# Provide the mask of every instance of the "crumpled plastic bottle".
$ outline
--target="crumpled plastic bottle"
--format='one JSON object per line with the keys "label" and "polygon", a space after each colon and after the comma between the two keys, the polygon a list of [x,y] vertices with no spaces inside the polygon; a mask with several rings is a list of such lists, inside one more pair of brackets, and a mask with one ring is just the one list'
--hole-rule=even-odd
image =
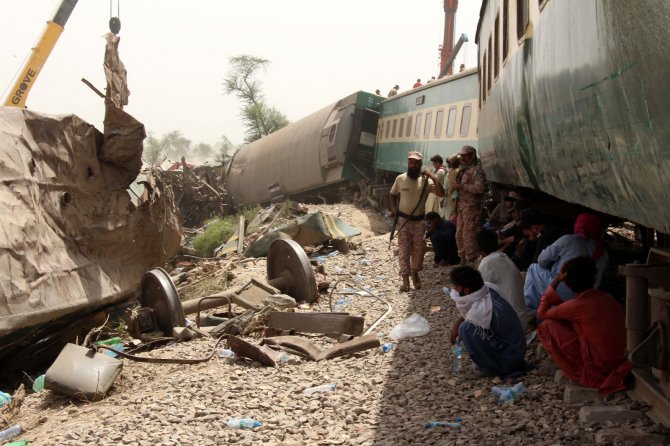
{"label": "crumpled plastic bottle", "polygon": [[303,392],[304,395],[311,395],[318,392],[325,392],[332,391],[336,390],[336,385],[335,383],[331,383],[329,384],[325,384],[305,389]]}
{"label": "crumpled plastic bottle", "polygon": [[461,341],[457,341],[452,348],[452,352],[453,356],[452,361],[452,371],[457,372],[461,371],[462,363],[462,346],[460,342]]}
{"label": "crumpled plastic bottle", "polygon": [[229,428],[252,429],[261,426],[261,424],[259,421],[249,418],[245,418],[241,419],[237,418],[232,418],[227,421],[227,425]]}
{"label": "crumpled plastic bottle", "polygon": [[510,402],[516,399],[526,392],[526,388],[522,381],[512,387],[502,386],[493,386],[491,390],[492,390],[493,395],[497,397],[497,402],[501,404]]}
{"label": "crumpled plastic bottle", "polygon": [[390,342],[387,342],[380,346],[380,348],[383,353],[387,353],[393,349],[394,348],[394,344]]}
{"label": "crumpled plastic bottle", "polygon": [[0,407],[4,406],[6,404],[10,403],[12,399],[12,397],[10,394],[0,391]]}

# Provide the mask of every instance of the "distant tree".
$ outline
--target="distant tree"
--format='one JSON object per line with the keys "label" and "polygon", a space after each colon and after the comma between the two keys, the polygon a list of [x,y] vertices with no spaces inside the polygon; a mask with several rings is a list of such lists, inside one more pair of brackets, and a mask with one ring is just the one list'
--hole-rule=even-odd
{"label": "distant tree", "polygon": [[249,55],[241,55],[229,58],[231,68],[223,82],[225,94],[234,94],[243,104],[241,112],[246,134],[245,142],[249,143],[261,138],[289,124],[287,117],[273,107],[268,106],[265,102],[261,87],[261,82],[254,77],[260,69],[265,70],[269,64],[268,60]]}
{"label": "distant tree", "polygon": [[149,134],[145,141],[144,140],[143,149],[142,160],[146,163],[152,165],[159,163],[162,157],[165,156],[163,141],[156,138]]}
{"label": "distant tree", "polygon": [[192,152],[195,156],[200,158],[202,161],[206,161],[211,157],[213,153],[213,149],[211,145],[204,143],[198,143],[194,148]]}
{"label": "distant tree", "polygon": [[224,164],[227,160],[233,156],[237,149],[237,147],[223,134],[217,145],[217,152],[215,157],[215,161],[220,164]]}
{"label": "distant tree", "polygon": [[173,131],[166,133],[161,140],[165,153],[171,161],[179,161],[183,155],[188,158],[191,153],[191,140],[184,137],[180,131],[174,130]]}

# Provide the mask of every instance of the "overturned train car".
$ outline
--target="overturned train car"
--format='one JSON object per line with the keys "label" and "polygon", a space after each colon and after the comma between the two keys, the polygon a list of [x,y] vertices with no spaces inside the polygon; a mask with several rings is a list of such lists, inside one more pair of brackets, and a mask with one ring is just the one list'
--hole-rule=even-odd
{"label": "overturned train car", "polygon": [[270,202],[274,191],[279,190],[283,196],[298,197],[307,193],[311,194],[371,176],[379,108],[381,97],[360,91],[346,97],[292,124],[241,148],[231,162],[226,178],[226,188],[235,206]]}

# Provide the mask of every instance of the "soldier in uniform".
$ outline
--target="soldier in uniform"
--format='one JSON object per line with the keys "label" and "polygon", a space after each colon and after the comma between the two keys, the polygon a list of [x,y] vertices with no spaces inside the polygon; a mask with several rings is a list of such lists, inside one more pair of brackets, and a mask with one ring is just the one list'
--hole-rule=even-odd
{"label": "soldier in uniform", "polygon": [[456,181],[449,193],[457,192],[457,228],[456,237],[459,256],[462,264],[474,264],[479,256],[479,251],[476,239],[481,227],[480,217],[483,195],[485,188],[485,178],[484,173],[477,159],[476,148],[467,145],[462,147],[459,154],[460,166]]}

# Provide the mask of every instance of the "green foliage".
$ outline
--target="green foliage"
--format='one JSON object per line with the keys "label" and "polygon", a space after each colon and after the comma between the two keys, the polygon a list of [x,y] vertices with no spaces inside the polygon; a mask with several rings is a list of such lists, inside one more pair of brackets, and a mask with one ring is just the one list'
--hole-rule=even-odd
{"label": "green foliage", "polygon": [[225,94],[234,94],[243,104],[241,112],[246,135],[245,142],[249,143],[268,135],[277,130],[288,125],[289,121],[281,112],[265,103],[260,81],[254,77],[259,70],[265,70],[269,64],[268,60],[249,55],[232,56],[229,60],[231,68],[223,82]]}
{"label": "green foliage", "polygon": [[238,216],[232,215],[221,218],[211,220],[207,222],[207,227],[204,231],[196,237],[193,243],[194,248],[200,257],[212,257],[215,249],[230,238],[236,230],[239,220]]}
{"label": "green foliage", "polygon": [[213,256],[215,248],[227,241],[236,231],[239,224],[239,216],[244,215],[247,225],[261,210],[260,205],[253,205],[241,209],[241,213],[211,220],[206,223],[207,227],[204,232],[198,235],[193,242],[193,246],[200,257],[209,257]]}

